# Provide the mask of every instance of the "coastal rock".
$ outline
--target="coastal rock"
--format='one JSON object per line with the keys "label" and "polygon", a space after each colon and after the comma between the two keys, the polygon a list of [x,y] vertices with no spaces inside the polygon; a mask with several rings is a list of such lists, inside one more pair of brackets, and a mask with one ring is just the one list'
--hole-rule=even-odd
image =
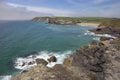
{"label": "coastal rock", "polygon": [[107,27],[103,28],[96,28],[98,29],[88,30],[95,33],[96,34],[108,34],[116,37],[120,37],[120,28],[118,26],[117,28],[111,27]]}
{"label": "coastal rock", "polygon": [[[39,65],[39,64],[31,69],[27,72],[20,74],[13,78],[11,79],[14,80],[120,80],[120,47],[117,47],[116,49],[116,45],[120,45],[120,39],[116,40],[110,41],[108,41],[108,43],[101,46],[100,43],[96,44],[96,42],[94,47],[92,46],[85,46],[78,49],[72,54],[64,60],[63,64],[56,64],[53,68],[49,68],[43,65]],[[91,44],[93,45],[93,43]]]}
{"label": "coastal rock", "polygon": [[56,62],[57,60],[58,59],[54,56],[50,57],[49,59],[46,59],[50,62]]}
{"label": "coastal rock", "polygon": [[29,62],[28,65],[32,65],[36,62],[33,61],[31,62]]}
{"label": "coastal rock", "polygon": [[100,37],[100,41],[112,40],[114,38],[108,37]]}
{"label": "coastal rock", "polygon": [[[110,44],[109,48],[108,45],[100,46],[99,45],[95,47],[83,47],[78,50],[76,51],[78,52],[76,52],[66,59],[65,60],[63,64],[68,67],[70,68],[72,66],[81,68],[77,70],[76,69],[78,68],[71,69],[69,70],[73,70],[73,72],[77,71],[78,72],[77,74],[81,73],[84,74],[82,73],[86,74],[87,76],[87,78],[89,74],[91,74],[89,75],[93,77],[90,77],[89,76],[89,80],[119,80],[120,78],[119,76],[120,72],[119,73],[120,61],[119,63],[120,59],[120,51],[118,50],[115,49],[117,48],[113,48]],[[85,75],[83,76],[86,77]],[[84,78],[83,80],[85,80]],[[117,44],[118,46],[118,43]],[[92,79],[93,78],[95,79]]]}
{"label": "coastal rock", "polygon": [[10,80],[77,80],[73,78],[72,77],[67,75],[68,74],[64,75],[58,71],[47,67],[43,65],[38,65],[34,67],[27,72],[20,74]]}
{"label": "coastal rock", "polygon": [[36,61],[37,64],[41,64],[46,65],[49,63],[43,59],[37,58]]}

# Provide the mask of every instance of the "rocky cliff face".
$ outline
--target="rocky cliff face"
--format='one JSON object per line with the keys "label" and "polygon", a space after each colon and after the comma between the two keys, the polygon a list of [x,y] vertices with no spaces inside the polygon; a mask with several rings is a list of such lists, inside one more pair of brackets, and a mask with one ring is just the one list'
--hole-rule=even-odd
{"label": "rocky cliff face", "polygon": [[78,20],[74,20],[74,18],[64,18],[50,17],[35,17],[35,18],[31,20],[36,21],[43,21],[51,24],[55,24],[66,25],[73,25],[81,22]]}
{"label": "rocky cliff face", "polygon": [[110,19],[108,20],[107,20],[103,22],[99,25],[97,29],[91,30],[89,30],[97,34],[109,34],[116,37],[120,37],[120,19]]}
{"label": "rocky cliff face", "polygon": [[104,41],[97,44],[98,43],[93,43],[88,46],[86,46],[82,47],[77,50],[67,58],[65,59],[63,64],[56,64],[53,68],[49,68],[44,65],[42,65],[40,64],[34,67],[27,72],[22,73],[11,79],[14,80],[120,80],[120,45],[120,39],[116,39],[118,40],[110,41]]}

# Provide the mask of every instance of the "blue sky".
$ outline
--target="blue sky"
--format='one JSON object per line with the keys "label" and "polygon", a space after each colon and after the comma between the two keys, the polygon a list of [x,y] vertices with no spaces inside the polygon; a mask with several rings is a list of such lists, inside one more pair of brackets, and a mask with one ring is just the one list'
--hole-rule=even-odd
{"label": "blue sky", "polygon": [[36,16],[62,16],[79,17],[115,17],[120,18],[120,0],[0,0],[0,19],[30,19]]}

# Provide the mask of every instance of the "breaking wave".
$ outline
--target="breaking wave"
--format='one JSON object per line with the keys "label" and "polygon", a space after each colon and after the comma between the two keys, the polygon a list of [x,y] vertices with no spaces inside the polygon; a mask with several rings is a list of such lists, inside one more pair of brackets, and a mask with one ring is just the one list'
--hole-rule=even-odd
{"label": "breaking wave", "polygon": [[8,75],[4,76],[0,76],[0,80],[10,80],[12,76],[13,75]]}
{"label": "breaking wave", "polygon": [[113,38],[113,39],[117,38],[117,37],[107,34],[95,34],[94,32],[86,31],[87,32],[83,34],[86,35],[94,36],[93,40],[100,40],[100,37],[106,37]]}
{"label": "breaking wave", "polygon": [[[31,55],[27,57],[23,58],[25,57],[20,57],[16,58],[14,67],[17,69],[24,70],[26,70],[32,67],[33,66],[37,65],[35,61],[38,57],[39,58],[46,60],[48,62],[47,59],[51,57],[51,56],[55,56],[57,58],[57,62],[52,62],[48,63],[48,65],[46,66],[51,67],[52,67],[56,64],[62,64],[65,58],[73,52],[69,50],[68,51],[60,52],[56,52],[42,51],[38,53],[40,54],[35,55]],[[31,63],[30,65],[28,64]]]}

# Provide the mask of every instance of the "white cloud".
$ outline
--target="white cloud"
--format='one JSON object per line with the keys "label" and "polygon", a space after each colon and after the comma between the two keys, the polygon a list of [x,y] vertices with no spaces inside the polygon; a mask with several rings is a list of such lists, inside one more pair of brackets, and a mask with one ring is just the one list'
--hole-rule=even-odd
{"label": "white cloud", "polygon": [[21,8],[19,7],[24,8],[28,11],[31,11],[40,13],[44,13],[51,14],[55,16],[70,16],[68,15],[73,14],[75,13],[67,10],[59,9],[50,8],[44,7],[43,7],[29,6],[16,4],[10,3],[6,3],[9,5],[16,8]]}
{"label": "white cloud", "polygon": [[33,17],[40,16],[70,16],[74,14],[73,12],[65,10],[59,9],[55,9],[51,8],[43,7],[29,6],[16,4],[10,3],[0,2],[0,19],[8,19],[6,20],[10,19],[8,20],[12,19],[16,20],[17,19],[32,19]]}
{"label": "white cloud", "polygon": [[[22,5],[10,3],[1,2],[0,0],[0,19],[8,19],[6,20],[10,19],[8,20],[12,19],[16,20],[17,19],[32,19],[33,17],[40,16],[70,16],[74,17],[72,16],[79,17],[77,16],[82,17],[94,17],[92,16],[101,17],[120,17],[120,13],[119,15],[120,11],[119,8],[120,7],[120,3],[112,4],[108,4],[100,6],[90,6],[89,4],[89,7],[85,5],[83,6],[84,5],[80,5],[76,6],[75,10],[74,10],[75,12],[67,10],[54,8],[44,7],[31,6],[23,5]],[[75,1],[73,0],[67,0],[74,4],[70,5],[73,6],[75,6],[75,4],[79,4]],[[99,3],[99,0],[90,0],[93,1],[98,1]],[[100,0],[100,2],[103,1],[107,1],[105,0]]]}

